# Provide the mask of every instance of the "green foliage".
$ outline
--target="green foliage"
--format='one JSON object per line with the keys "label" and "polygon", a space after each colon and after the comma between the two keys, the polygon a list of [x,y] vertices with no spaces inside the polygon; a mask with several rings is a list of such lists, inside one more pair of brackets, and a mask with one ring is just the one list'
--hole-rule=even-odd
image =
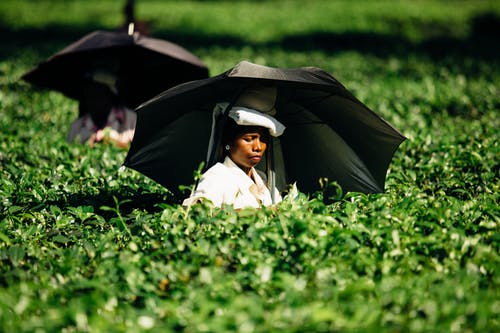
{"label": "green foliage", "polygon": [[0,1],[0,264],[0,332],[154,331],[263,332],[275,331],[362,332],[492,332],[500,330],[500,207],[498,118],[500,77],[497,36],[491,32],[498,26],[500,7],[496,1],[312,1],[305,5],[303,1],[137,1],[137,17],[149,22],[152,34],[184,45],[202,58],[216,75],[242,59],[278,67],[319,66],[330,72],[360,99],[408,136],[391,163],[384,194],[343,193],[335,183],[325,184],[319,192],[308,195],[295,191],[276,207],[236,212],[229,206],[220,211],[200,204],[185,211],[169,191],[132,170],[120,168],[127,152],[107,145],[91,147],[65,143],[66,130],[77,113],[76,103],[55,92],[37,90],[18,78],[36,63],[93,29],[111,29],[122,23],[122,3],[114,1]]}

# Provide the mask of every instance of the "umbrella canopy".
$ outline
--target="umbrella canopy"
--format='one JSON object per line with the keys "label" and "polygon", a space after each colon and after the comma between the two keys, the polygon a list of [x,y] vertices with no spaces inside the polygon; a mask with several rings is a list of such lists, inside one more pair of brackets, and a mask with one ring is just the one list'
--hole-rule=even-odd
{"label": "umbrella canopy", "polygon": [[359,101],[331,75],[320,69],[311,67],[292,69],[271,68],[244,61],[227,71],[212,78],[185,83],[166,91],[138,108],[138,117],[135,135],[124,164],[142,173],[175,192],[178,185],[193,183],[193,172],[207,156],[208,143],[211,131],[212,109],[218,101],[235,101],[244,89],[254,84],[271,85],[277,87],[276,111],[275,118],[287,127],[283,135],[273,140],[272,148],[277,187],[282,189],[286,184],[297,182],[298,189],[310,193],[319,187],[318,179],[324,177],[339,183],[345,191],[357,191],[367,193],[383,192],[387,168],[396,149],[405,138],[401,133]]}
{"label": "umbrella canopy", "polygon": [[95,31],[68,46],[22,76],[22,79],[39,86],[59,91],[71,98],[80,100],[82,88],[89,79],[89,74],[104,70],[117,78],[116,87],[118,91],[118,96],[124,104],[131,108],[135,108],[141,103],[155,96],[161,92],[180,83],[208,77],[208,69],[197,57],[179,45],[163,40],[146,37],[138,33],[130,35],[122,32]]}

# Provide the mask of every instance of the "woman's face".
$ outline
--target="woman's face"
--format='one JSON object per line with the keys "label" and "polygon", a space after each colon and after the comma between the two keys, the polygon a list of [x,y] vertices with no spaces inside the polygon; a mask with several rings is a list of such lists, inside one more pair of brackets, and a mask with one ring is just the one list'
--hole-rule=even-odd
{"label": "woman's face", "polygon": [[256,166],[261,160],[267,147],[268,137],[268,133],[267,129],[260,127],[248,127],[248,129],[236,136],[236,137],[230,145],[230,149],[228,155],[233,161],[236,164],[245,171],[248,172],[250,168]]}

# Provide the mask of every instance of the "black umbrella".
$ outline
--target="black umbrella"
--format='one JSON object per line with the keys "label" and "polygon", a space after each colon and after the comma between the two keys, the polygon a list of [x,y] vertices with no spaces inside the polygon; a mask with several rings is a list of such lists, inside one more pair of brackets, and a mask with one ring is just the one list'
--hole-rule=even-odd
{"label": "black umbrella", "polygon": [[130,108],[135,108],[141,103],[155,96],[161,92],[178,84],[189,81],[208,77],[208,71],[205,65],[194,55],[179,45],[163,40],[146,37],[136,32],[130,35],[124,32],[96,31],[87,35],[63,49],[27,73],[23,75],[23,79],[33,84],[59,91],[71,98],[80,100],[83,87],[89,79],[90,73],[98,71],[105,71],[117,78],[118,97]]}
{"label": "black umbrella", "polygon": [[[142,173],[173,191],[181,184],[193,183],[193,172],[206,157],[211,128],[212,110],[216,102],[235,101],[245,88],[256,84],[277,86],[276,118],[287,127],[283,135],[275,139],[272,146],[278,188],[283,188],[285,184],[296,182],[299,189],[310,193],[319,187],[318,179],[324,177],[339,183],[345,191],[356,191],[370,193],[383,191],[387,169],[394,153],[405,137],[398,131],[354,97],[333,77],[320,69],[311,67],[294,69],[269,68],[244,61],[220,75],[207,79],[190,82],[170,89],[139,107],[135,135],[124,164]],[[211,159],[208,166],[216,161]]]}

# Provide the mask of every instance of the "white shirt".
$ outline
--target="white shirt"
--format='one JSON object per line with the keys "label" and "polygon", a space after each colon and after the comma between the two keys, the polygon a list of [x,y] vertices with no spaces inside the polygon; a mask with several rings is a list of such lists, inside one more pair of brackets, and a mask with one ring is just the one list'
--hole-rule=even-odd
{"label": "white shirt", "polygon": [[[268,206],[272,204],[271,194],[266,185],[256,170],[252,168],[252,179],[227,156],[223,163],[217,163],[205,172],[193,194],[183,202],[183,206],[188,206],[197,202],[201,197],[210,200],[215,206],[220,207],[224,204],[233,205],[235,209],[250,207],[260,208],[262,206]],[[282,199],[277,189],[275,189],[275,201],[279,203]]]}

